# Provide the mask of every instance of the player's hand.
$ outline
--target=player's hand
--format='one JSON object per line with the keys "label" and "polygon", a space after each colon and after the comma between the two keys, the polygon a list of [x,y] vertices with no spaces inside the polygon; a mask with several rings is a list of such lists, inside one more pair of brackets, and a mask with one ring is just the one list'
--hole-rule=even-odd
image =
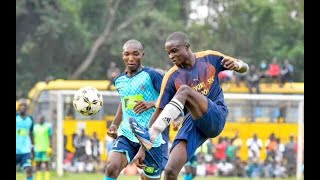
{"label": "player's hand", "polygon": [[34,151],[34,147],[31,148],[30,158],[33,159],[34,159],[35,155]]}
{"label": "player's hand", "polygon": [[173,129],[175,131],[177,131],[179,127],[183,120],[183,116],[182,116],[180,117],[179,117],[172,121]]}
{"label": "player's hand", "polygon": [[47,156],[51,156],[52,152],[52,148],[50,146],[46,151]]}
{"label": "player's hand", "polygon": [[133,159],[132,162],[135,162],[136,166],[141,169],[142,169],[147,166],[144,164],[145,155],[145,151],[143,147],[140,147],[139,151],[137,153]]}
{"label": "player's hand", "polygon": [[107,134],[111,137],[115,139],[117,138],[117,131],[118,127],[116,125],[112,124],[111,124],[107,131]]}
{"label": "player's hand", "polygon": [[239,63],[238,60],[234,58],[226,56],[225,56],[221,62],[221,63],[223,66],[225,68],[229,70],[235,70],[239,69],[240,65],[240,61]]}
{"label": "player's hand", "polygon": [[135,113],[140,114],[145,111],[153,107],[154,107],[154,103],[153,102],[145,101],[136,101],[136,103],[133,109]]}

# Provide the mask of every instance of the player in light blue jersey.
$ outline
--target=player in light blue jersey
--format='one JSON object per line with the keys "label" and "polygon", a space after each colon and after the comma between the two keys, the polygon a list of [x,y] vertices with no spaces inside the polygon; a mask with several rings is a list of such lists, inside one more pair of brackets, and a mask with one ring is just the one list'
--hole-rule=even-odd
{"label": "player in light blue jersey", "polygon": [[[123,169],[130,163],[140,148],[139,142],[131,130],[129,122],[129,119],[134,118],[142,127],[148,127],[150,119],[155,109],[155,103],[159,95],[161,83],[162,83],[162,75],[152,68],[142,66],[141,62],[144,56],[144,49],[141,43],[136,40],[128,40],[123,46],[123,59],[126,66],[126,71],[118,76],[114,80],[114,84],[120,96],[121,101],[118,108],[114,121],[108,129],[108,135],[116,139],[108,157],[105,175],[105,180],[115,180]],[[167,161],[168,153],[167,145],[169,129],[167,128],[164,134],[164,138],[160,135],[155,141],[154,145],[146,154],[145,159],[142,163],[144,164],[143,173],[144,179],[160,179],[161,172],[162,172]]]}
{"label": "player in light blue jersey", "polygon": [[33,118],[29,115],[27,113],[27,109],[28,107],[27,102],[24,98],[19,101],[19,106],[18,111],[16,114],[16,165],[20,163],[21,167],[25,169],[27,176],[27,180],[33,180],[32,167],[32,160],[31,153],[33,141],[33,134],[32,136],[33,128]]}

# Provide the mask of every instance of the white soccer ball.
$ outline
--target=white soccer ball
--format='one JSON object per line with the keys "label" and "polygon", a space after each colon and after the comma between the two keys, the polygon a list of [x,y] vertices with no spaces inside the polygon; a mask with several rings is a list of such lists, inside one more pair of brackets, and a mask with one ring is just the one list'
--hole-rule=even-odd
{"label": "white soccer ball", "polygon": [[95,88],[88,86],[86,87],[80,88],[74,95],[73,104],[74,108],[80,113],[85,116],[89,116],[97,114],[101,109],[103,105],[103,98],[101,92],[100,92]]}

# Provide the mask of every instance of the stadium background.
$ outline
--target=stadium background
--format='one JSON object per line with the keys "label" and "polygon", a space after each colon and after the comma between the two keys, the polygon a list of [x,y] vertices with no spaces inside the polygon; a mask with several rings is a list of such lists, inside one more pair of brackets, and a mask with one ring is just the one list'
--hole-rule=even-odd
{"label": "stadium background", "polygon": [[[253,0],[207,1],[176,1],[170,0],[160,1],[134,0],[129,4],[125,1],[86,0],[82,1],[70,1],[62,0],[54,1],[30,0],[28,1],[17,1],[16,8],[16,62],[17,66],[16,77],[16,99],[23,97],[28,97],[31,105],[30,112],[36,119],[42,114],[48,115],[47,120],[55,127],[54,109],[55,105],[46,100],[49,91],[70,89],[75,90],[86,85],[91,85],[101,90],[106,90],[108,83],[107,69],[111,67],[111,62],[115,62],[117,67],[122,70],[124,65],[120,59],[122,43],[129,38],[136,38],[144,43],[146,50],[146,58],[143,64],[161,69],[166,69],[171,65],[162,46],[167,35],[176,30],[185,30],[190,36],[194,51],[205,49],[215,49],[227,54],[234,54],[259,68],[263,61],[269,64],[275,57],[281,65],[284,59],[289,59],[294,68],[293,75],[294,84],[287,83],[281,88],[278,83],[266,84],[267,78],[262,78],[260,84],[261,94],[269,94],[304,95],[304,89],[304,1],[300,0],[284,1],[257,1]],[[269,111],[280,108],[280,104],[275,101],[271,106],[267,107],[268,111],[261,114],[253,120],[243,111],[241,116],[231,116],[221,136],[232,137],[237,130],[243,143],[257,131],[264,143],[272,132],[285,143],[291,133],[297,138],[298,132],[297,115],[286,111],[286,118],[279,116],[279,110],[274,114]],[[117,102],[118,98],[112,98],[105,101],[105,113],[86,119],[71,111],[64,116],[64,133],[68,138],[67,149],[74,152],[71,139],[73,134],[81,127],[85,127],[87,135],[91,135],[96,131],[100,140],[105,142],[106,122],[110,123],[116,110],[112,104]],[[226,93],[250,93],[244,82],[237,86],[233,80],[222,85]],[[248,149],[244,144],[239,153],[242,160],[247,160]],[[70,97],[66,97],[65,108],[72,110]],[[263,148],[261,152],[261,160],[265,159],[267,149]],[[102,161],[107,158],[104,148],[102,155]],[[170,138],[174,138],[175,132],[170,131]],[[297,105],[289,105],[292,109],[296,109]],[[112,14],[112,9],[118,13]],[[151,9],[147,13],[144,9]],[[62,79],[74,79],[68,81]],[[55,151],[52,158],[55,159]],[[85,62],[89,65],[84,66]]]}

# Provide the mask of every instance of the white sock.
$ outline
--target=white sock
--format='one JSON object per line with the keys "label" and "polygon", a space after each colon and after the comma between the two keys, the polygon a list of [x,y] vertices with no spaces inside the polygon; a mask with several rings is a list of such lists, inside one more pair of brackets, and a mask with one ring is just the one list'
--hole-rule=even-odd
{"label": "white sock", "polygon": [[178,100],[174,98],[164,107],[164,108],[162,112],[161,112],[159,116],[149,130],[150,137],[152,142],[157,138],[159,134],[160,134],[165,130],[172,120],[175,120],[183,111],[184,105]]}

